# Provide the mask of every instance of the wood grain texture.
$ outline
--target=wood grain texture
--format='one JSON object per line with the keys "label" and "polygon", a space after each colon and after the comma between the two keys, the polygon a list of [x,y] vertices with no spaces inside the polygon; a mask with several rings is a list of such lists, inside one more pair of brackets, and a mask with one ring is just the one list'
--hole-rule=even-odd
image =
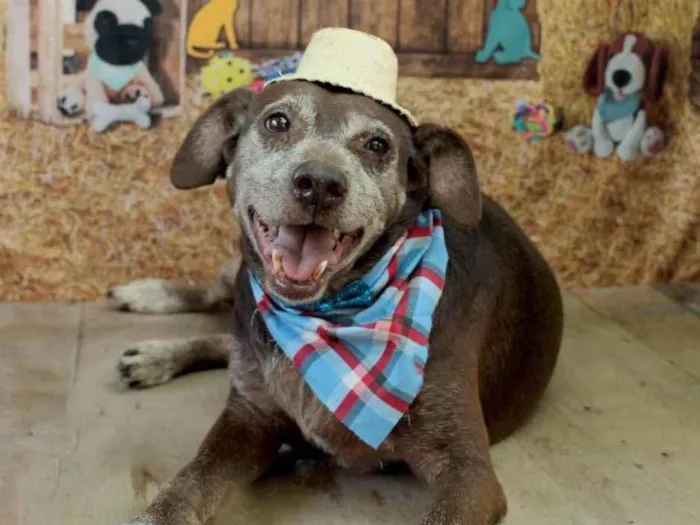
{"label": "wood grain texture", "polygon": [[27,118],[31,109],[30,55],[30,8],[26,0],[7,0],[6,10],[5,49],[5,89],[8,108],[16,115]]}
{"label": "wood grain texture", "polygon": [[349,0],[301,0],[300,5],[301,27],[301,46],[306,46],[314,32],[319,29],[325,27],[347,27],[349,24]]}
{"label": "wood grain texture", "polygon": [[386,0],[382,1],[370,0],[350,0],[350,27],[359,30],[375,35],[385,40],[394,47],[398,45],[399,0]]}
{"label": "wood grain texture", "polygon": [[447,20],[446,0],[402,0],[400,4],[399,23],[399,39],[397,50],[407,52],[446,52]]}
{"label": "wood grain texture", "polygon": [[[700,319],[646,286],[564,294],[565,322],[563,349],[550,386],[532,419],[516,434],[491,450],[495,467],[509,499],[508,525],[546,525],[579,524],[694,525],[700,522],[700,480],[698,476],[700,427],[697,408],[700,383],[687,366],[698,366],[697,349],[700,345]],[[0,383],[8,395],[0,396],[0,466],[0,499],[15,505],[0,505],[0,523],[25,525],[123,523],[139,513],[158,489],[192,456],[226,400],[228,380],[224,370],[187,375],[161,387],[131,392],[115,384],[115,356],[138,340],[173,339],[220,332],[230,326],[228,315],[139,316],[110,311],[101,303],[72,305],[0,304]],[[330,496],[326,489],[305,485],[296,475],[257,482],[255,489],[231,495],[212,525],[244,523],[327,525],[351,525],[380,522],[389,525],[416,524],[428,504],[431,492],[412,476],[373,476],[339,472]],[[683,348],[688,361],[669,362],[678,348]]]}
{"label": "wood grain texture", "polygon": [[254,0],[238,0],[238,7],[236,11],[234,23],[239,47],[244,48],[250,46],[251,40],[251,7]]}
{"label": "wood grain texture", "polygon": [[299,34],[299,0],[256,0],[251,4],[250,15],[252,22],[250,41],[250,48],[276,48],[296,49],[300,39]]}
{"label": "wood grain texture", "polygon": [[526,61],[516,65],[504,67],[491,62],[484,64],[475,63],[473,53],[464,54],[398,53],[399,71],[402,76],[431,77],[436,76],[450,78],[468,77],[490,79],[502,79],[535,80],[540,79],[537,70],[537,63],[533,61]]}
{"label": "wood grain texture", "polygon": [[60,87],[60,79],[62,72],[62,55],[63,43],[62,20],[62,9],[60,4],[54,0],[39,0],[39,22],[38,45],[39,63],[38,106],[39,118],[44,122],[53,124],[59,122],[62,118],[56,104],[56,100]]}
{"label": "wood grain texture", "polygon": [[165,99],[164,107],[180,106],[185,87],[185,55],[186,19],[187,5],[186,0],[165,0],[163,12],[154,19],[154,35],[152,47],[149,56],[149,69],[164,93]]}
{"label": "wood grain texture", "polygon": [[464,53],[473,52],[481,47],[483,42],[485,27],[486,13],[484,5],[484,0],[458,0],[449,2],[447,52],[454,53]]}
{"label": "wood grain texture", "polygon": [[538,52],[541,48],[541,25],[539,19],[537,8],[537,0],[528,0],[523,12],[530,22],[531,34],[532,34],[533,50]]}

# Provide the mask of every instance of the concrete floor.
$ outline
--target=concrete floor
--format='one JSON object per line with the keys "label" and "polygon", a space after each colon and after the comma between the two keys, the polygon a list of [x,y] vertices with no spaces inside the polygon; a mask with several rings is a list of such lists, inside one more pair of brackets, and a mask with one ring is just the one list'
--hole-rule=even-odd
{"label": "concrete floor", "polygon": [[[700,523],[700,304],[698,288],[635,288],[579,291],[565,296],[566,320],[565,343],[556,375],[538,414],[525,429],[492,450],[496,467],[510,502],[506,525],[687,525]],[[220,329],[221,319],[207,315],[145,316],[115,313],[98,304],[1,304],[0,313],[0,525],[116,524],[142,509],[159,487],[190,457],[223,405],[227,387],[225,371],[202,372],[151,390],[127,392],[116,384],[114,365],[117,354],[135,340],[183,337]],[[223,524],[417,524],[429,498],[426,488],[410,477],[342,476],[333,484],[314,488],[290,479],[274,479],[233,495],[216,522]]]}

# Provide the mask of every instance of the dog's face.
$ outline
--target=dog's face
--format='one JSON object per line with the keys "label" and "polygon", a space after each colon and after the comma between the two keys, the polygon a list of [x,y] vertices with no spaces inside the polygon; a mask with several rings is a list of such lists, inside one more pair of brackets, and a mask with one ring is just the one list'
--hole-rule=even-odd
{"label": "dog's face", "polygon": [[477,224],[481,214],[480,194],[472,156],[468,146],[451,131],[428,125],[414,130],[396,113],[371,99],[357,95],[331,91],[304,81],[274,83],[257,96],[244,89],[231,92],[212,105],[196,122],[174,160],[171,177],[175,187],[190,188],[213,182],[217,176],[226,175],[230,197],[244,234],[244,258],[248,267],[255,271],[267,292],[291,304],[312,302],[363,274],[402,232],[407,224],[427,205],[436,206],[468,228]]}
{"label": "dog's face", "polygon": [[624,38],[623,49],[619,52],[613,53],[608,62],[605,72],[605,86],[613,93],[613,97],[617,100],[621,100],[631,94],[641,91],[645,83],[647,72],[646,67],[640,55],[635,51],[636,37],[632,35],[629,35]]}
{"label": "dog's face", "polygon": [[152,39],[153,25],[152,17],[161,12],[160,0],[96,0],[85,6],[91,8],[84,25],[86,42],[89,48],[96,53],[98,57],[109,64],[120,66],[136,64],[144,59],[148,51]]}
{"label": "dog's face", "polygon": [[657,101],[661,96],[668,68],[668,52],[666,46],[655,46],[643,35],[636,33],[631,33],[620,36],[609,45],[600,46],[589,62],[584,79],[584,87],[589,94],[597,96],[607,89],[616,100],[622,100],[631,94],[642,92],[648,101]]}

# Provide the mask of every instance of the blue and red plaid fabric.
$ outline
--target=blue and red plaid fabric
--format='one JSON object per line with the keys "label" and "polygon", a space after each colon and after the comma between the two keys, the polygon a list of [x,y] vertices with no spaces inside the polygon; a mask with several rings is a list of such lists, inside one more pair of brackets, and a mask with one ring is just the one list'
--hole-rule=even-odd
{"label": "blue and red plaid fabric", "polygon": [[415,222],[370,271],[361,279],[350,284],[333,297],[301,308],[282,304],[265,294],[256,277],[250,272],[251,287],[260,312],[270,333],[281,349],[292,361],[317,398],[360,439],[375,449],[379,447],[409,408],[422,387],[424,370],[428,357],[428,342],[435,310],[443,291],[448,258],[441,215],[438,210],[428,210],[421,214]]}

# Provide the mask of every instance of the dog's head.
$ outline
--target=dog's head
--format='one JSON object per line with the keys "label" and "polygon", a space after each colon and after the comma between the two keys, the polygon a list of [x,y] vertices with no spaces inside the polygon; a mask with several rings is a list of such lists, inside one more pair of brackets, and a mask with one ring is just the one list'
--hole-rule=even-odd
{"label": "dog's head", "polygon": [[110,64],[119,66],[136,64],[145,58],[151,42],[153,29],[153,22],[152,17],[159,14],[162,10],[161,0],[82,0],[79,6],[82,10],[90,11],[84,23],[85,40],[89,48],[96,53],[99,58]]}
{"label": "dog's head", "polygon": [[604,90],[608,89],[616,99],[621,100],[627,96],[642,91],[647,101],[654,102],[660,99],[667,74],[668,64],[668,49],[662,45],[654,45],[650,40],[640,33],[630,33],[619,36],[610,45],[600,45],[590,60],[584,76],[584,88],[591,96],[599,96]]}
{"label": "dog's head", "polygon": [[213,183],[217,177],[226,177],[229,195],[244,234],[243,253],[245,264],[256,273],[267,292],[291,304],[313,302],[365,273],[422,210],[432,205],[464,227],[475,227],[481,218],[481,197],[472,155],[466,143],[450,130],[428,124],[414,129],[394,111],[366,97],[327,89],[305,81],[288,81],[270,85],[257,96],[245,89],[233,91],[218,100],[199,117],[175,156],[170,177],[176,188],[187,189]]}

